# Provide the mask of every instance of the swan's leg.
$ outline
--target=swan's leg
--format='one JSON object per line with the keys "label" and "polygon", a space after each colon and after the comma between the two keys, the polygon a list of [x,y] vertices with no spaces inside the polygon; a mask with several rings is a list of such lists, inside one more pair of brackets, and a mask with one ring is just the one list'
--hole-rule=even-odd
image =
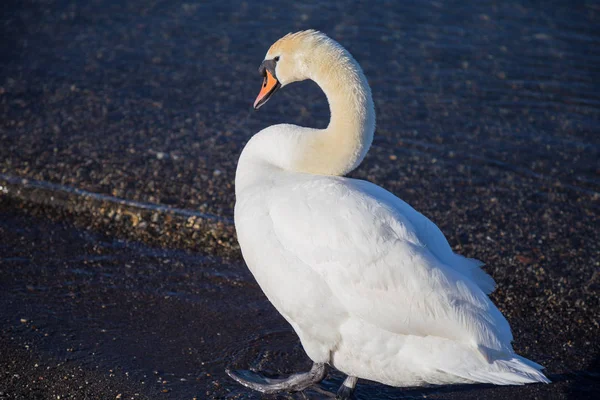
{"label": "swan's leg", "polygon": [[347,376],[343,383],[340,387],[337,393],[336,399],[342,400],[346,400],[349,399],[353,392],[357,382],[358,378],[353,376]]}
{"label": "swan's leg", "polygon": [[301,391],[313,384],[320,382],[325,376],[327,372],[325,363],[313,363],[312,369],[308,372],[294,374],[284,379],[278,379],[268,378],[258,374],[247,371],[232,371],[227,368],[226,373],[233,379],[244,386],[263,393],[275,393],[283,391]]}

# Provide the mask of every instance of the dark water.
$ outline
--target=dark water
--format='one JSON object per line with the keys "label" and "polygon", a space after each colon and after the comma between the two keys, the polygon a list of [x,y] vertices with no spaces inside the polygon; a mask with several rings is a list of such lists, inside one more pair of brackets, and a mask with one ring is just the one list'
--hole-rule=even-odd
{"label": "dark water", "polygon": [[[310,28],[322,30],[347,47],[363,67],[373,91],[379,121],[373,148],[362,166],[354,174],[392,190],[438,223],[458,252],[485,260],[500,289],[493,297],[514,328],[517,351],[547,366],[558,384],[520,388],[460,388],[399,391],[378,385],[360,385],[357,397],[363,399],[410,397],[453,398],[594,398],[597,394],[598,354],[600,219],[600,5],[593,1],[430,1],[308,2],[49,0],[5,3],[0,19],[0,158],[0,252],[3,365],[12,374],[17,359],[24,359],[21,376],[36,376],[35,363],[43,361],[56,375],[56,392],[80,394],[57,383],[68,364],[87,372],[87,380],[99,382],[88,397],[125,390],[152,398],[260,398],[230,381],[222,372],[227,365],[283,375],[310,366],[290,327],[276,314],[246,270],[232,239],[233,180],[237,157],[248,137],[265,126],[281,122],[324,127],[329,116],[324,96],[313,83],[296,84],[282,90],[259,112],[249,110],[261,83],[256,70],[269,46],[287,32]],[[0,386],[25,393],[23,381],[4,374]],[[333,392],[343,377],[335,374],[320,387]],[[312,391],[305,396],[319,399],[323,394]],[[41,383],[40,394],[52,391]],[[205,217],[212,223],[194,225]]]}

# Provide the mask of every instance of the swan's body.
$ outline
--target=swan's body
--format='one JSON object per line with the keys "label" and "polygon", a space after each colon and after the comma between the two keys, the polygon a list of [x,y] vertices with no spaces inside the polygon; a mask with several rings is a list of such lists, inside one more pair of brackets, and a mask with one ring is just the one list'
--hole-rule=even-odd
{"label": "swan's body", "polygon": [[[479,268],[483,263],[454,254],[445,238],[436,225],[393,194],[369,182],[341,177],[362,161],[371,143],[375,125],[375,116],[369,86],[358,64],[341,46],[321,33],[309,31],[284,37],[269,50],[266,60],[280,60],[266,76],[284,85],[297,80],[312,79],[324,89],[331,107],[332,119],[327,129],[320,130],[288,125],[271,126],[256,134],[245,147],[239,160],[236,179],[235,225],[245,261],[268,298],[296,331],[308,356],[317,364],[329,364],[352,377],[365,378],[395,386],[462,383],[518,384],[547,381],[539,365],[515,354],[511,345],[512,335],[507,321],[487,296],[494,288],[494,280]],[[267,97],[274,91],[266,87],[261,94]]]}

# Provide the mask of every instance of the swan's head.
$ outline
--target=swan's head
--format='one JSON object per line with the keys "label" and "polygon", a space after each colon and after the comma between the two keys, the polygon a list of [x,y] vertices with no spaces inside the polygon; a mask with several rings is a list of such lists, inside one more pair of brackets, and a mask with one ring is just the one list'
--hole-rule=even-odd
{"label": "swan's head", "polygon": [[344,49],[336,42],[321,32],[311,30],[307,30],[286,35],[273,44],[268,51],[263,62],[259,68],[259,72],[263,77],[263,84],[260,92],[254,103],[254,108],[257,109],[267,102],[272,95],[281,87],[294,82],[312,78],[311,72],[319,68],[327,62],[327,54],[341,53]]}

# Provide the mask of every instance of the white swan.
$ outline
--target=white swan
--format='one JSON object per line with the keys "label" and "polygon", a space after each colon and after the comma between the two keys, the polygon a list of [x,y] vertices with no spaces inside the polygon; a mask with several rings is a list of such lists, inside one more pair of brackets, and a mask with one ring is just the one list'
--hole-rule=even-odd
{"label": "white swan", "polygon": [[296,331],[308,356],[315,362],[311,371],[282,380],[273,380],[249,373],[226,371],[239,382],[259,391],[300,390],[324,378],[328,364],[349,375],[337,395],[342,398],[349,397],[359,377],[394,386],[465,383],[519,384],[550,381],[540,372],[541,366],[516,354],[511,346],[512,334],[507,321],[487,296],[494,288],[494,280],[479,268],[483,263],[453,253],[446,239],[436,225],[393,194],[369,182],[341,177],[359,165],[370,147],[375,127],[375,114],[370,89],[361,68],[349,53],[336,42],[320,32],[310,30],[286,35],[270,48],[259,70],[264,77],[263,87],[255,103],[255,108],[262,106],[278,88],[296,81],[312,79],[324,90],[331,108],[331,123],[323,130],[285,124],[268,127],[254,136],[245,147],[239,160],[236,176],[235,226],[245,261],[268,298]]}

